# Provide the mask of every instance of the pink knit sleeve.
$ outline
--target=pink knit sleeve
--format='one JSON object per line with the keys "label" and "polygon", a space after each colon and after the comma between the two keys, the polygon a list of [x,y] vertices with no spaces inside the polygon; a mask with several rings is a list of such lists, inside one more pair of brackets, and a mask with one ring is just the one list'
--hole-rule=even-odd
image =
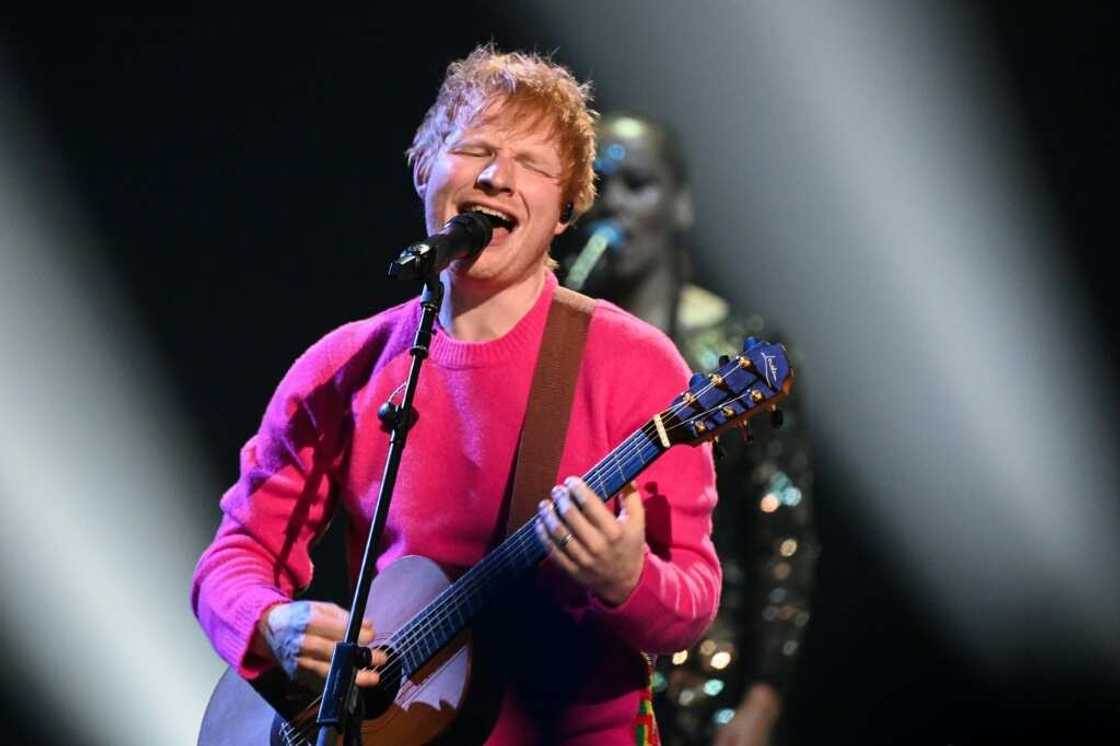
{"label": "pink knit sleeve", "polygon": [[[693,645],[710,625],[718,608],[722,579],[721,568],[711,538],[711,515],[716,503],[715,473],[710,445],[696,447],[674,446],[637,478],[646,512],[646,550],[640,582],[622,604],[612,608],[592,597],[592,608],[604,624],[639,651],[667,654]],[[687,386],[689,371],[679,353],[666,336],[631,317],[613,318],[607,313],[604,345],[589,334],[588,354],[606,360],[619,358],[618,351],[625,350],[625,365],[596,364],[599,383],[612,386],[608,416],[615,430],[611,440],[616,443],[664,408]],[[623,313],[609,305],[606,310],[616,317]],[[635,376],[640,377],[640,385],[635,385]]]}
{"label": "pink knit sleeve", "polygon": [[722,578],[720,565],[711,540],[711,513],[717,500],[708,446],[693,449],[677,446],[637,479],[646,513],[646,549],[643,568],[638,584],[621,606],[610,607],[593,597],[592,604],[607,626],[639,651],[661,654],[685,649],[698,640],[711,623],[718,608]]}
{"label": "pink knit sleeve", "polygon": [[221,499],[223,517],[215,537],[198,562],[192,582],[191,605],[218,654],[246,678],[252,678],[273,665],[249,649],[258,620],[270,606],[288,601],[310,582],[312,570],[308,547],[325,528],[331,514],[332,474],[340,456],[348,404],[334,386],[329,345],[321,343],[298,360],[279,385],[267,409],[260,428],[241,450],[240,477]]}

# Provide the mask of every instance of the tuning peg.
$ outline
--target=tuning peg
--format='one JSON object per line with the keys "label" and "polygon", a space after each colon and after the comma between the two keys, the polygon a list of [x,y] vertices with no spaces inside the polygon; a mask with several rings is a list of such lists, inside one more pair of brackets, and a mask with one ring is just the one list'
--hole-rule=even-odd
{"label": "tuning peg", "polygon": [[726,365],[730,360],[730,356],[725,354],[726,355],[719,355],[718,362],[720,366]]}
{"label": "tuning peg", "polygon": [[723,461],[726,457],[726,451],[721,443],[718,437],[713,440],[713,450],[716,461]]}
{"label": "tuning peg", "polygon": [[770,424],[773,429],[780,429],[784,423],[784,414],[782,410],[776,407],[773,407],[770,412]]}
{"label": "tuning peg", "polygon": [[749,351],[755,347],[759,344],[759,340],[753,336],[749,336],[744,340],[743,351]]}
{"label": "tuning peg", "polygon": [[701,372],[694,372],[689,381],[689,388],[697,388],[705,385],[708,381],[707,376]]}
{"label": "tuning peg", "polygon": [[752,431],[750,429],[749,423],[745,422],[738,426],[739,431],[744,443],[752,443],[754,439]]}

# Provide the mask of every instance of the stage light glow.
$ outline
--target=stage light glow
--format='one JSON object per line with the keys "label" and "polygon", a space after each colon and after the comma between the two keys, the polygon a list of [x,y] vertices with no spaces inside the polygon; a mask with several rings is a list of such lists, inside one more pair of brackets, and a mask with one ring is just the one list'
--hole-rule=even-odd
{"label": "stage light glow", "polygon": [[[1022,129],[979,23],[967,7],[931,2],[696,3],[660,8],[656,24],[635,23],[649,13],[637,0],[612,3],[609,12],[589,0],[572,0],[562,10],[539,1],[534,10],[560,35],[567,58],[599,75],[600,101],[617,108],[635,108],[676,124],[691,169],[697,219],[690,251],[703,282],[778,323],[801,352],[800,382],[810,424],[854,487],[851,511],[926,599],[941,628],[970,646],[980,661],[1005,672],[1026,660],[1055,669],[1120,663],[1120,553],[1115,411],[1119,410],[1109,361],[1104,360],[1044,191],[1019,134]],[[658,49],[658,55],[634,54],[634,48]]]}
{"label": "stage light glow", "polygon": [[98,258],[97,241],[59,177],[46,144],[35,139],[38,129],[16,109],[21,97],[7,77],[0,57],[0,185],[0,407],[6,420],[0,431],[0,469],[5,517],[0,521],[3,645],[26,687],[46,693],[48,711],[65,713],[86,743],[145,744],[194,744],[206,699],[222,668],[193,620],[186,593],[194,562],[213,531],[218,488],[160,378],[159,368]]}

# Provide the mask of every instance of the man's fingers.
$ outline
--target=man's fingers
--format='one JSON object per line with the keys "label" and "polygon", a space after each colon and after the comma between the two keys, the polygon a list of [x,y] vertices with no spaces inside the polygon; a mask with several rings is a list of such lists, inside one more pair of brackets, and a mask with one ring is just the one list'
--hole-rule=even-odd
{"label": "man's fingers", "polygon": [[[304,635],[301,641],[300,653],[316,659],[329,661],[333,657],[334,649],[339,640],[310,635]],[[372,640],[372,632],[368,636],[363,633],[359,638],[359,645],[368,645]],[[377,660],[377,652],[375,652],[375,664]],[[385,654],[381,653],[382,659]]]}
{"label": "man's fingers", "polygon": [[565,488],[559,487],[553,489],[554,502],[551,506],[545,500],[544,509],[559,520],[550,530],[551,537],[557,550],[571,560],[573,565],[586,569],[594,565],[595,552],[602,551],[605,542],[600,532],[589,524],[576,506]]}
{"label": "man's fingers", "polygon": [[362,687],[375,686],[380,682],[380,670],[386,665],[388,658],[387,653],[382,649],[373,649],[371,652],[371,666],[370,668],[359,671],[356,679],[357,684]]}
{"label": "man's fingers", "polygon": [[313,657],[302,655],[297,658],[297,663],[299,671],[304,674],[310,674],[315,677],[325,680],[329,671],[329,661],[323,661]]}
{"label": "man's fingers", "polygon": [[548,548],[551,558],[567,571],[573,574],[580,571],[569,557],[562,551],[558,544],[558,539],[563,540],[563,535],[559,533],[553,534],[560,522],[552,512],[551,505],[548,501],[542,501],[538,510],[541,520],[536,522],[535,531],[542,544]]}
{"label": "man's fingers", "polygon": [[548,541],[553,542],[563,537],[567,531],[563,525],[555,511],[554,506],[549,500],[543,500],[538,503],[538,515],[540,518],[539,524],[544,530],[543,537]]}
{"label": "man's fingers", "polygon": [[612,513],[595,492],[588,487],[579,477],[570,477],[565,480],[564,485],[580,508],[582,514],[589,524],[609,538],[616,532],[617,517]]}
{"label": "man's fingers", "polygon": [[[303,635],[300,646],[302,651],[318,658],[328,660],[332,657],[335,644],[345,638],[348,613],[343,611],[341,621],[337,614],[326,611],[323,616],[316,620],[312,612],[312,621]],[[368,620],[364,620],[359,632],[358,644],[367,645],[373,641],[375,633],[372,623]]]}
{"label": "man's fingers", "polygon": [[310,617],[305,632],[310,635],[316,635],[330,639],[341,640],[345,635],[348,613],[334,604],[319,602],[312,602]]}
{"label": "man's fingers", "polygon": [[380,681],[380,677],[378,672],[373,670],[363,670],[358,672],[356,679],[356,682],[359,687],[367,687],[376,686]]}
{"label": "man's fingers", "polygon": [[[596,530],[582,513],[569,489],[561,486],[553,487],[551,494],[553,506],[556,515],[561,522],[563,527],[570,531],[582,542],[586,544]],[[559,536],[563,535],[562,530]]]}
{"label": "man's fingers", "polygon": [[645,519],[644,506],[641,495],[631,484],[621,495],[621,508],[619,522],[631,524],[633,530],[640,530],[644,532],[644,523]]}
{"label": "man's fingers", "polygon": [[338,605],[330,602],[326,602],[312,601],[311,605],[314,619],[317,619],[320,623],[337,624],[345,625],[348,622],[349,612]]}
{"label": "man's fingers", "polygon": [[[297,658],[298,671],[297,678],[306,682],[320,683],[326,679],[329,674],[330,666],[330,659],[323,660],[311,655],[302,655]],[[356,683],[363,687],[376,686],[380,681],[380,668],[386,664],[387,657],[383,650],[374,650],[373,655],[372,667],[368,669],[362,669],[356,672]]]}
{"label": "man's fingers", "polygon": [[301,644],[301,657],[329,662],[332,658],[336,640],[329,639],[318,636],[310,635],[304,635]]}

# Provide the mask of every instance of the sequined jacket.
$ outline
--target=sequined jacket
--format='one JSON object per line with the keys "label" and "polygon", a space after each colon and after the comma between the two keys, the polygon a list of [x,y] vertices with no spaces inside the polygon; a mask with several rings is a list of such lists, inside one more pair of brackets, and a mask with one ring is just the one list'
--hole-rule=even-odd
{"label": "sequined jacket", "polygon": [[[729,720],[750,683],[765,681],[782,691],[787,689],[794,673],[810,611],[810,602],[818,547],[813,519],[813,474],[807,434],[799,405],[803,394],[798,383],[784,404],[781,428],[757,417],[750,423],[755,439],[749,444],[733,433],[720,439],[723,455],[717,462],[719,502],[714,514],[713,538],[723,567],[723,592],[720,613],[707,634],[694,648],[661,658],[654,678],[655,710],[665,744],[709,743],[716,726]],[[736,353],[747,335],[785,342],[795,366],[799,363],[795,348],[758,315],[734,316],[725,301],[700,288],[685,285],[678,310],[676,341],[682,354],[695,370],[715,369],[721,355]]]}

